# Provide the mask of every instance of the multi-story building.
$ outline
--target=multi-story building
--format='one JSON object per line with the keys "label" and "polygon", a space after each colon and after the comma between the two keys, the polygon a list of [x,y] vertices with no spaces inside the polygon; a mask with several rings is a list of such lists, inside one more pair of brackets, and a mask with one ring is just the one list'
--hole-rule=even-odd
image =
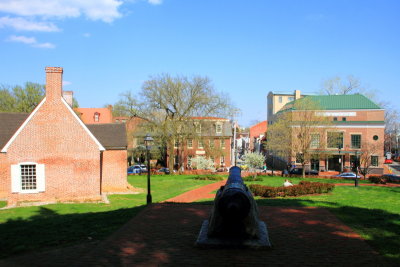
{"label": "multi-story building", "polygon": [[230,121],[224,118],[210,117],[195,117],[191,119],[196,123],[196,133],[191,137],[187,137],[181,142],[175,142],[174,148],[175,150],[175,163],[184,166],[184,168],[190,168],[192,165],[192,159],[196,157],[206,157],[212,159],[216,168],[225,167],[231,167],[231,145],[233,141],[232,137],[232,126]]}
{"label": "multi-story building", "polygon": [[[368,153],[370,168],[370,173],[382,173],[384,160],[384,110],[365,96],[360,94],[352,95],[320,95],[308,96],[306,97],[318,105],[321,110],[315,110],[316,115],[329,118],[330,123],[325,126],[320,126],[323,130],[323,135],[315,133],[311,133],[311,139],[310,152],[315,151],[316,156],[311,161],[307,167],[321,171],[341,171],[345,169],[350,169],[359,166],[359,159],[361,154]],[[292,112],[295,118],[299,110],[293,109],[293,103],[287,103],[281,110],[281,114],[284,112]],[[292,155],[289,164],[294,165],[300,165],[296,160],[296,155]],[[270,122],[272,124],[278,116],[272,116]],[[323,141],[321,138],[327,138]]]}
{"label": "multi-story building", "polygon": [[288,103],[301,98],[302,97],[310,95],[315,95],[312,93],[301,94],[301,90],[295,90],[293,93],[289,92],[272,91],[268,93],[267,100],[267,119],[268,123],[267,124],[269,125],[273,119],[273,115],[277,113],[279,111]]}

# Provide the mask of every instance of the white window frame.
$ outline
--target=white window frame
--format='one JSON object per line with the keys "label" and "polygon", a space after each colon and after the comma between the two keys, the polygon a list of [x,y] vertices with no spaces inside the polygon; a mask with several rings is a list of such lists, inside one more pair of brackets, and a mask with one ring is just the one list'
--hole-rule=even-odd
{"label": "white window frame", "polygon": [[198,140],[198,148],[203,149],[204,148],[204,144],[203,140]]}
{"label": "white window frame", "polygon": [[201,134],[201,125],[198,121],[196,124],[195,122],[195,127],[196,133]]}
{"label": "white window frame", "polygon": [[226,145],[225,139],[221,139],[220,143],[220,147],[223,149],[225,149],[225,145]]}
{"label": "white window frame", "polygon": [[193,139],[187,139],[187,148],[193,148]]}
{"label": "white window frame", "polygon": [[214,139],[210,139],[209,141],[209,145],[211,149],[214,149],[215,147],[215,140]]}
{"label": "white window frame", "polygon": [[[23,162],[13,165],[11,165],[11,189],[12,193],[37,193],[44,192],[45,190],[45,165],[43,164],[39,164],[35,162]],[[37,183],[36,189],[32,190],[23,190],[22,187],[21,166],[23,165],[35,165],[36,173],[36,185]]]}
{"label": "white window frame", "polygon": [[221,123],[217,123],[216,126],[216,134],[221,134],[222,132],[222,124]]}

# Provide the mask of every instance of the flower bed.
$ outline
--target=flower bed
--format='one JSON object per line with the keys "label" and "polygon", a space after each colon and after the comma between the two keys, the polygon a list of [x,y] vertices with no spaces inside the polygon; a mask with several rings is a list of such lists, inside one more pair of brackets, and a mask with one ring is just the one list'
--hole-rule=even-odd
{"label": "flower bed", "polygon": [[294,185],[289,187],[279,186],[281,187],[273,187],[255,184],[249,185],[250,190],[253,192],[254,196],[269,197],[276,197],[297,196],[315,194],[327,193],[333,190],[335,186],[334,184],[314,182],[301,181],[298,185]]}

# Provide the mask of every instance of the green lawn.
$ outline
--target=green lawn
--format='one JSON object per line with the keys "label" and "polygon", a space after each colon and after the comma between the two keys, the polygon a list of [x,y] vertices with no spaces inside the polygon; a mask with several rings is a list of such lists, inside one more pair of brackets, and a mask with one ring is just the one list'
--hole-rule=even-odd
{"label": "green lawn", "polygon": [[[18,253],[80,243],[90,240],[101,240],[117,229],[131,218],[145,206],[147,185],[145,176],[131,176],[127,179],[134,186],[143,189],[143,193],[135,195],[114,195],[109,197],[111,204],[58,204],[35,207],[16,208],[0,211],[0,256],[4,257]],[[363,236],[375,250],[396,265],[400,265],[400,188],[392,188],[365,186],[361,185],[369,181],[360,180],[360,187],[348,186],[337,186],[332,193],[323,195],[267,199],[257,198],[258,205],[277,206],[315,206],[327,208],[346,224]],[[190,179],[194,176],[152,176],[152,190],[153,202],[163,201],[187,191],[215,181]],[[285,178],[264,176],[262,181],[246,182],[246,184],[261,184],[273,186],[281,186]],[[302,180],[335,183],[348,183],[353,186],[355,181],[311,178],[289,178],[295,185]],[[205,199],[202,203],[211,203]]]}
{"label": "green lawn", "polygon": [[[128,181],[135,187],[143,189],[143,193],[132,195],[115,195],[109,196],[110,204],[97,203],[75,204],[56,204],[33,207],[25,207],[2,210],[0,210],[0,257],[6,257],[18,253],[62,246],[94,240],[104,239],[106,237],[125,223],[144,207],[146,203],[147,185],[147,180],[145,175],[140,176],[132,176],[128,177]],[[181,176],[167,175],[165,176],[152,176],[152,192],[153,202],[159,202],[178,195],[182,193],[202,186],[214,182],[195,180],[187,176]]]}

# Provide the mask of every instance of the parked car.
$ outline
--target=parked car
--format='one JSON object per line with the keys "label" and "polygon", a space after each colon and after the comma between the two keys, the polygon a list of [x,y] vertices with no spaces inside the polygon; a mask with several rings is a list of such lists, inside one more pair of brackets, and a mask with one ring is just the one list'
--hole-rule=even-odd
{"label": "parked car", "polygon": [[391,159],[385,159],[384,164],[392,164],[393,162],[393,160]]}
{"label": "parked car", "polygon": [[141,167],[138,165],[133,165],[135,166],[131,166],[127,168],[127,174],[130,175],[141,173],[142,171]]}
{"label": "parked car", "polygon": [[[295,168],[289,171],[291,172],[288,173],[298,175],[302,175],[302,170],[304,169],[300,168]],[[306,175],[318,175],[318,171],[316,170],[312,170],[306,169],[305,172]]]}
{"label": "parked car", "polygon": [[[348,179],[354,179],[356,178],[356,174],[351,172],[345,172],[340,174],[335,176],[336,177]],[[357,179],[360,179],[361,177],[361,175],[357,175]]]}
{"label": "parked car", "polygon": [[386,174],[382,175],[382,177],[387,179],[388,182],[392,182],[399,183],[400,181],[400,176],[392,174]]}
{"label": "parked car", "polygon": [[142,164],[143,165],[140,165],[141,172],[147,172],[147,166]]}
{"label": "parked car", "polygon": [[163,167],[158,170],[156,171],[159,173],[170,174],[170,172],[169,168],[167,168]]}

